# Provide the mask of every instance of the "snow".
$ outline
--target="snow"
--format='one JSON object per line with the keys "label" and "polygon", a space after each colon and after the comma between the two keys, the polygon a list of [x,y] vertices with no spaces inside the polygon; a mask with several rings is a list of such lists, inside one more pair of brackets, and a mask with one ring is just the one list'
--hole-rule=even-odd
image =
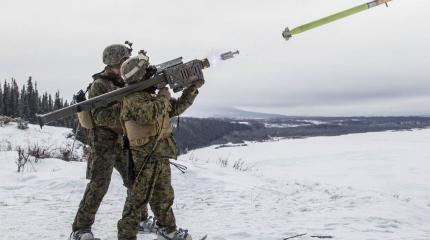
{"label": "snow", "polygon": [[[248,122],[246,121],[240,121],[236,123],[239,123],[237,124],[248,125],[252,125]],[[233,123],[234,123],[234,122],[233,121]]]}
{"label": "snow", "polygon": [[266,123],[264,124],[265,128],[289,128],[302,127],[314,125],[321,125],[325,124],[330,123],[330,122],[314,120],[302,120],[301,123],[294,123],[296,124],[290,123]]}
{"label": "snow", "polygon": [[[295,139],[261,143],[250,143],[241,147],[218,148],[214,146],[193,151],[179,157],[179,163],[187,165],[189,169],[185,175],[173,168],[173,181],[176,197],[174,208],[178,225],[189,229],[195,238],[208,234],[208,239],[224,240],[247,239],[281,239],[301,233],[309,234],[295,239],[312,239],[310,235],[331,235],[338,239],[403,239],[430,240],[430,149],[427,145],[430,138],[430,129],[410,131],[356,134],[333,137],[318,137],[303,139]],[[50,240],[67,239],[72,222],[85,188],[85,162],[66,162],[56,159],[44,159],[35,166],[36,170],[17,173],[15,161],[17,154],[13,151],[1,151],[0,156],[0,239],[21,239],[30,237]],[[116,222],[120,217],[126,193],[118,173],[114,172],[110,188],[99,210],[93,230],[97,237],[108,240],[116,238]],[[38,142],[54,140],[59,144],[69,130],[58,128],[44,128],[43,132],[33,126],[25,134],[11,127],[0,128],[0,144],[6,139],[16,143],[31,141],[37,138]],[[139,240],[153,239],[153,236],[138,236]],[[242,171],[233,167],[235,162],[242,165]]]}
{"label": "snow", "polygon": [[326,121],[312,120],[307,120],[303,121],[314,125],[318,125],[327,124],[327,123]]}
{"label": "snow", "polygon": [[58,127],[46,126],[42,129],[37,125],[28,124],[29,128],[24,130],[19,130],[16,123],[10,123],[0,128],[0,151],[16,150],[18,146],[25,148],[37,146],[45,148],[53,153],[53,155],[58,154],[62,150],[74,148],[77,155],[82,155],[83,150],[83,146],[79,141],[74,142],[74,138],[67,137],[72,134],[71,129]]}
{"label": "snow", "polygon": [[282,123],[266,123],[264,124],[265,128],[291,128],[300,127],[309,126],[312,124],[298,124]]}

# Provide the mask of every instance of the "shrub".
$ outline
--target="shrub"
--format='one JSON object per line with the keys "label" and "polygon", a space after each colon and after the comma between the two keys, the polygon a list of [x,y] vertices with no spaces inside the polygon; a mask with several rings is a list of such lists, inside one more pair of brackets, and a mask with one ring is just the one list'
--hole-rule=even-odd
{"label": "shrub", "polygon": [[229,162],[228,158],[218,158],[218,165],[221,165],[219,166],[226,168],[224,167],[228,167],[229,163]]}
{"label": "shrub", "polygon": [[83,161],[83,157],[77,155],[79,154],[74,154],[74,144],[67,144],[63,147],[55,149],[51,149],[50,147],[44,147],[37,144],[32,145],[25,148],[19,145],[16,149],[18,156],[16,163],[18,167],[18,172],[23,172],[26,168],[30,168],[30,171],[35,170],[35,166],[41,159],[50,158],[56,158],[61,159],[67,161]]}
{"label": "shrub", "polygon": [[6,125],[11,122],[11,118],[6,116],[0,116],[0,127],[4,127],[2,126]]}
{"label": "shrub", "polygon": [[233,169],[240,171],[248,171],[252,170],[253,166],[246,164],[245,161],[243,161],[240,157],[239,159],[235,161],[233,165]]}
{"label": "shrub", "polygon": [[31,155],[30,154],[30,148],[29,148],[26,150],[19,146],[17,149],[18,154],[18,158],[16,162],[18,169],[17,167],[17,172],[21,172],[24,171],[25,168],[30,169],[30,171],[34,171],[36,170],[34,164],[37,163],[38,163],[39,159]]}
{"label": "shrub", "polygon": [[30,128],[28,126],[28,124],[29,122],[24,120],[20,118],[19,118],[16,120],[17,124],[17,128],[23,130]]}

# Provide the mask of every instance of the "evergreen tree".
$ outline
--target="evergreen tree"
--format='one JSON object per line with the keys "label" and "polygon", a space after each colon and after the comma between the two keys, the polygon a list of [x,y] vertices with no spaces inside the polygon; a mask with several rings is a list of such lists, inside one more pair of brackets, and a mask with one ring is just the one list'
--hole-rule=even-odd
{"label": "evergreen tree", "polygon": [[17,84],[15,79],[12,79],[11,94],[10,107],[11,105],[11,116],[16,117],[20,116],[19,115],[19,88]]}
{"label": "evergreen tree", "polygon": [[3,101],[3,93],[2,88],[0,83],[0,115],[4,115],[3,110],[3,104],[4,106]]}
{"label": "evergreen tree", "polygon": [[55,94],[54,106],[54,110],[57,110],[62,108],[63,106],[63,99],[61,98],[60,97],[59,91],[58,90]]}
{"label": "evergreen tree", "polygon": [[41,98],[40,98],[37,86],[37,82],[35,82],[34,93],[33,99],[34,103],[34,108],[33,110],[35,114],[40,112]]}
{"label": "evergreen tree", "polygon": [[50,93],[48,96],[48,112],[49,112],[53,111],[54,107],[53,106],[53,101]]}
{"label": "evergreen tree", "polygon": [[46,92],[42,95],[41,102],[41,107],[40,111],[41,113],[45,113],[49,112],[48,96],[48,93]]}
{"label": "evergreen tree", "polygon": [[3,109],[4,115],[9,116],[11,115],[10,106],[10,85],[9,83],[5,81],[4,83],[3,92]]}
{"label": "evergreen tree", "polygon": [[28,106],[27,102],[26,97],[25,85],[23,85],[20,96],[19,101],[19,114],[22,118],[27,119],[27,118],[29,114]]}
{"label": "evergreen tree", "polygon": [[28,110],[28,114],[26,117],[30,122],[34,122],[36,120],[35,115],[36,114],[38,109],[38,104],[37,106],[38,100],[36,94],[35,87],[33,86],[32,77],[30,76],[27,82],[27,94],[25,98],[27,102]]}

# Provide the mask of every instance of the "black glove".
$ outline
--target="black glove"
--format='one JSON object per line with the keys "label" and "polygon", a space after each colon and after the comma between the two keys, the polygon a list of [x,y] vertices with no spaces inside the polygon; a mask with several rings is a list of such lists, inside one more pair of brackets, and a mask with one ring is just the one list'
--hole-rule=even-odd
{"label": "black glove", "polygon": [[146,73],[144,77],[146,79],[148,79],[155,75],[157,72],[157,68],[155,66],[151,65],[149,65],[146,70]]}
{"label": "black glove", "polygon": [[81,89],[78,93],[73,96],[74,101],[77,103],[81,102],[86,100],[85,92],[82,90]]}
{"label": "black glove", "polygon": [[194,80],[196,81],[192,82],[192,86],[193,84],[197,89],[202,87],[204,85],[205,81],[201,79],[197,79],[199,80]]}

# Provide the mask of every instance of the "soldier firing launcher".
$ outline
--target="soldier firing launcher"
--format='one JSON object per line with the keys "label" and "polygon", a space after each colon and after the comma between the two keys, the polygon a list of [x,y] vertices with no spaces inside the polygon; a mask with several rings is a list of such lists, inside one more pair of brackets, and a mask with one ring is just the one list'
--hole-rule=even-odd
{"label": "soldier firing launcher", "polygon": [[282,34],[285,39],[288,40],[294,35],[300,34],[301,33],[327,24],[340,19],[350,16],[369,9],[375,7],[379,5],[384,4],[388,7],[388,2],[393,0],[374,0],[376,1],[369,2],[340,12],[321,19],[311,22],[301,26],[295,28],[291,30],[289,28],[285,28],[284,32]]}
{"label": "soldier firing launcher", "polygon": [[[119,102],[125,96],[135,92],[141,91],[150,87],[155,86],[159,89],[168,85],[174,92],[178,92],[191,85],[196,80],[204,80],[203,69],[210,68],[210,63],[208,59],[199,60],[197,59],[184,63],[180,57],[155,66],[158,69],[155,75],[148,79],[107,93],[69,106],[46,114],[36,115],[40,126],[42,127],[46,124],[72,115],[81,111],[88,111],[94,108],[105,106],[113,102]],[[239,51],[233,52],[230,51],[222,54],[219,56],[221,60],[227,60],[234,57],[235,54],[239,54]],[[81,90],[79,95],[81,100],[83,100],[85,96],[82,90]]]}

